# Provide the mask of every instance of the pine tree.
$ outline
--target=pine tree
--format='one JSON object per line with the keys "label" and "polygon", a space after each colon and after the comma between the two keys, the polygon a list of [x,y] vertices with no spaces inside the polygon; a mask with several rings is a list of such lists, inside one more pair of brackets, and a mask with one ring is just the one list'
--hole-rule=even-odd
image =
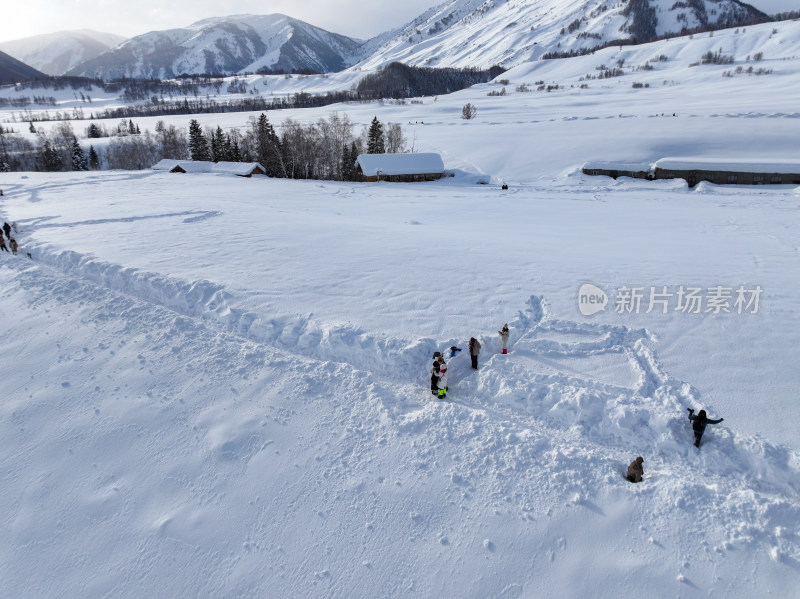
{"label": "pine tree", "polygon": [[225,136],[223,131],[219,125],[211,138],[211,158],[212,162],[229,161],[225,147]]}
{"label": "pine tree", "polygon": [[39,159],[41,170],[49,172],[53,172],[62,171],[63,165],[60,154],[57,149],[52,146],[48,140],[46,140],[42,147]]}
{"label": "pine tree", "polygon": [[342,153],[342,165],[341,169],[342,173],[342,179],[345,181],[356,181],[358,178],[355,163],[358,157],[358,151],[354,141],[348,145],[344,145]]}
{"label": "pine tree", "polygon": [[89,161],[89,168],[92,170],[98,170],[100,166],[99,163],[99,157],[94,148],[93,145],[90,145],[88,163]]}
{"label": "pine tree", "polygon": [[79,171],[84,171],[88,170],[88,163],[83,151],[78,142],[77,139],[73,138],[72,149],[71,153],[72,159],[72,170]]}
{"label": "pine tree", "polygon": [[87,138],[102,138],[102,132],[100,128],[94,123],[90,123],[87,129]]}
{"label": "pine tree", "polygon": [[374,117],[370,125],[367,137],[367,153],[372,154],[380,154],[385,153],[385,144],[382,124],[378,121],[377,117]]}
{"label": "pine tree", "polygon": [[208,161],[210,158],[208,144],[205,136],[197,120],[191,119],[189,126],[189,150],[192,161]]}
{"label": "pine tree", "polygon": [[[242,156],[238,142],[234,140],[231,145],[231,154],[230,160],[234,162],[242,162]],[[230,137],[229,140],[230,142]]]}
{"label": "pine tree", "polygon": [[257,155],[256,160],[265,167],[267,176],[274,177],[285,177],[280,141],[273,127],[264,113],[262,113],[256,122],[256,141]]}

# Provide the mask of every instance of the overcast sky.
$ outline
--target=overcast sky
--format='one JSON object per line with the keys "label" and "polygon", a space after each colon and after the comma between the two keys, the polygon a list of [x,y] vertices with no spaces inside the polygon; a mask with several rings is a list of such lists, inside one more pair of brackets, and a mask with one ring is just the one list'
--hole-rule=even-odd
{"label": "overcast sky", "polygon": [[445,0],[380,0],[369,2],[360,0],[89,0],[2,0],[0,42],[64,30],[87,29],[130,37],[151,31],[182,27],[204,18],[240,14],[263,14],[282,13],[335,33],[365,39],[407,23],[432,6],[440,4]]}
{"label": "overcast sky", "polygon": [[[64,30],[87,29],[130,37],[151,31],[183,27],[203,18],[239,14],[261,14],[282,13],[335,33],[365,39],[407,23],[432,6],[441,4],[443,0],[288,0],[188,0],[3,0],[0,42]],[[800,0],[753,0],[750,4],[769,14],[800,9]]]}

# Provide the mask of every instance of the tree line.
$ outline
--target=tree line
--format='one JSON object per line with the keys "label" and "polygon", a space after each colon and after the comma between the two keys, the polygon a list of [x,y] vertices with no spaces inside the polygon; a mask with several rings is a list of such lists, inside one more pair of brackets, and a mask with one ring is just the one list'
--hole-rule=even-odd
{"label": "tree line", "polygon": [[[30,97],[15,105],[26,109],[12,116],[13,122],[110,119],[153,117],[196,114],[246,112],[263,112],[280,109],[318,107],[347,102],[366,102],[387,98],[397,99],[448,94],[478,83],[484,83],[502,74],[504,69],[498,66],[485,70],[473,68],[441,68],[415,67],[394,62],[364,77],[349,90],[312,94],[302,91],[278,96],[255,93],[245,94],[240,81],[235,79],[228,84],[228,91],[243,96],[224,100],[213,98],[209,93],[219,95],[225,80],[208,76],[196,76],[167,81],[152,79],[122,79],[106,83],[101,80],[73,77],[56,77],[20,84],[17,89],[64,89],[70,86],[83,103],[92,104],[90,92],[96,87],[107,93],[117,93],[129,105],[90,111],[78,108],[67,111],[34,111],[29,108]],[[55,98],[46,98],[48,104],[55,105]]]}
{"label": "tree line", "polygon": [[[401,125],[394,123],[383,124],[376,117],[358,133],[354,133],[354,125],[347,115],[334,112],[327,117],[306,125],[288,118],[281,124],[279,134],[265,113],[250,117],[245,129],[233,128],[224,131],[220,126],[204,128],[193,118],[185,130],[158,120],[153,133],[146,129],[142,132],[132,119],[124,120],[111,129],[93,122],[84,131],[90,144],[88,148],[79,143],[71,122],[59,122],[49,133],[29,122],[29,127],[35,136],[35,143],[9,128],[0,128],[0,172],[15,171],[62,171],[108,169],[140,170],[149,168],[161,159],[245,162],[258,162],[264,166],[269,176],[299,179],[356,180],[355,162],[358,155],[364,153],[400,153],[406,151],[406,140]],[[95,147],[93,139],[109,138]]]}

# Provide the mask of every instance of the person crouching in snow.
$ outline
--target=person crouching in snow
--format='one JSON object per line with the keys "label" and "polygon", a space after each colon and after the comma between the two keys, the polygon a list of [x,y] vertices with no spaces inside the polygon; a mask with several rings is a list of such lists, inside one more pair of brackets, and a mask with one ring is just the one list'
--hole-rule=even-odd
{"label": "person crouching in snow", "polygon": [[629,482],[636,483],[641,482],[643,477],[643,459],[640,455],[629,465],[626,477]]}
{"label": "person crouching in snow", "polygon": [[694,445],[699,448],[701,440],[707,424],[717,424],[723,421],[724,417],[716,420],[708,419],[705,410],[700,410],[697,415],[694,414],[694,410],[692,408],[688,408],[689,415],[688,416],[689,420],[693,422],[693,429],[695,441]]}
{"label": "person crouching in snow", "polygon": [[443,357],[438,357],[439,369],[439,373],[437,385],[438,387],[438,394],[440,400],[446,398],[447,390],[447,365]]}
{"label": "person crouching in snow", "polygon": [[500,334],[502,353],[507,355],[507,348],[509,336],[509,328],[507,324],[504,324],[501,330],[497,332]]}
{"label": "person crouching in snow", "polygon": [[455,346],[451,346],[449,349],[450,352],[449,357],[451,358],[455,357],[457,353],[463,351],[459,348]]}
{"label": "person crouching in snow", "polygon": [[472,368],[478,370],[478,356],[480,352],[481,345],[477,339],[472,336],[469,341],[469,350],[471,358]]}

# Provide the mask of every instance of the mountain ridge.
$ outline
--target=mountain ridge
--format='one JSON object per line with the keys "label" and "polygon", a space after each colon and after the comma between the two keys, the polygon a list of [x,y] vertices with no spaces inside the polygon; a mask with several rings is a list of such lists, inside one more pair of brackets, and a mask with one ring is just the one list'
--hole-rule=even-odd
{"label": "mountain ridge", "polygon": [[34,36],[0,43],[0,50],[45,74],[55,76],[62,75],[82,62],[93,58],[115,46],[125,40],[124,36],[85,29],[80,30],[62,31]]}
{"label": "mountain ridge", "polygon": [[[579,4],[555,0],[450,0],[426,10],[412,21],[364,41],[333,33],[279,13],[263,15],[242,14],[205,18],[184,27],[150,32],[135,36],[77,63],[73,52],[69,68],[49,63],[45,72],[59,70],[68,75],[107,79],[133,78],[164,79],[193,74],[230,75],[257,72],[338,72],[349,68],[371,70],[396,62],[412,66],[468,68],[511,67],[540,58],[584,53],[612,43],[637,44],[675,35],[739,26],[771,20],[766,14],[738,0],[626,0],[612,5],[605,0],[587,0]],[[38,54],[29,51],[31,58],[49,54],[43,50]]]}
{"label": "mountain ridge", "polygon": [[169,78],[184,74],[231,74],[257,71],[261,69],[290,71],[295,70],[312,70],[323,72],[342,70],[354,62],[353,56],[362,41],[329,32],[280,13],[266,15],[239,15],[203,19],[183,28],[151,32],[129,39],[109,51],[70,70],[67,74],[109,79],[134,77],[147,78]]}

